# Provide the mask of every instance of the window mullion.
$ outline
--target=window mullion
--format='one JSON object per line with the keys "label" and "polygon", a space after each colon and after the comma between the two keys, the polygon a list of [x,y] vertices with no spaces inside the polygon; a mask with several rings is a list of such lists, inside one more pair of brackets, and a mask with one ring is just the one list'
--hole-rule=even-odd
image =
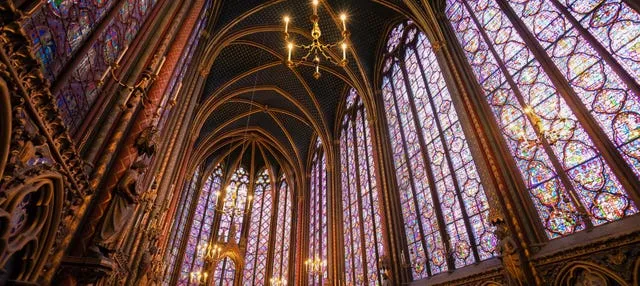
{"label": "window mullion", "polygon": [[[418,68],[421,75],[421,79],[415,79],[418,80],[423,80],[429,103],[429,107],[431,108],[439,135],[438,136],[445,152],[445,157],[447,161],[447,165],[451,174],[456,194],[464,221],[471,248],[476,262],[481,261],[477,250],[477,243],[472,229],[470,225],[470,221],[464,201],[458,179],[453,166],[453,162],[451,160],[451,155],[448,144],[444,141],[444,131],[438,115],[438,111],[434,103],[433,95],[423,68],[422,61],[418,55],[417,49],[411,47],[414,51],[414,55],[416,59]],[[410,86],[407,87],[408,91],[412,92]],[[412,100],[414,106],[416,101]],[[419,131],[423,132],[422,127]],[[408,77],[404,79],[408,81]]]}
{"label": "window mullion", "polygon": [[357,116],[354,111],[353,115],[350,119],[349,123],[352,128],[352,134],[354,158],[354,167],[356,172],[356,176],[355,180],[357,188],[356,191],[357,207],[356,211],[360,220],[360,225],[359,229],[360,233],[360,238],[362,262],[362,269],[364,277],[363,283],[368,284],[368,270],[366,266],[367,264],[366,250],[364,228],[364,218],[362,212],[363,212],[362,193],[363,186],[360,183],[360,179],[363,175],[360,173],[359,160],[358,143],[356,129],[356,122]]}
{"label": "window mullion", "polygon": [[[557,0],[550,0],[561,13],[573,26],[589,43],[593,47],[606,63],[608,63],[619,76],[624,83],[636,94],[640,94],[640,87],[633,78],[607,50],[587,29],[583,27],[577,19]],[[603,5],[604,1],[598,5]]]}
{"label": "window mullion", "polygon": [[[556,173],[569,193],[569,197],[578,210],[582,213],[587,213],[584,206],[578,197],[575,189],[562,166],[559,159],[553,151],[547,139],[543,136],[542,136],[537,128],[532,128],[540,142],[544,150],[547,154],[553,166],[556,170]],[[527,106],[523,96],[517,86],[513,78],[505,66],[497,51],[491,43],[490,39],[482,27],[472,9],[467,2],[462,1],[463,5],[470,11],[469,14],[475,25],[480,28],[478,30],[498,64],[516,98],[521,106]],[[531,126],[536,126],[532,116],[523,111],[523,116],[528,120]],[[589,219],[583,220],[588,230],[594,226]]]}
{"label": "window mullion", "polygon": [[269,220],[269,235],[267,241],[268,245],[267,256],[267,268],[265,272],[266,279],[273,276],[274,261],[275,251],[275,232],[277,231],[278,221],[277,223],[278,204],[278,200],[277,177],[273,173],[273,169],[267,163],[269,182],[269,192],[271,195],[271,212],[270,217],[265,218]]}
{"label": "window mullion", "polygon": [[[355,273],[355,264],[353,252],[354,246],[353,225],[350,225],[348,230],[350,234],[349,246],[351,249],[351,255],[350,259],[351,269],[351,273],[350,273],[352,281],[356,282]],[[347,177],[347,184],[346,183],[347,191],[347,205],[342,207],[347,209],[348,215],[347,219],[351,220],[351,211],[352,213],[351,204],[352,206],[351,197],[351,186],[348,182],[350,182],[353,178],[350,177],[350,172],[346,172],[346,174],[341,174]],[[342,162],[350,168],[355,167],[349,165],[349,152],[351,151],[348,147],[348,128],[350,121],[347,121],[343,128],[343,137],[344,147],[346,154],[346,162]],[[343,214],[344,217],[344,211]]]}
{"label": "window mullion", "polygon": [[[282,227],[283,225],[282,231],[282,235],[280,238],[282,242],[281,246],[280,244],[280,249],[277,250],[281,252],[279,266],[280,273],[279,274],[281,277],[283,268],[282,266],[284,262],[284,257],[283,253],[285,237],[285,232],[286,232],[284,227],[286,222],[282,221]],[[286,206],[288,198],[286,192],[283,197],[280,197],[280,199],[284,199],[284,203],[282,204],[283,210],[282,208],[283,214],[283,218],[286,219]],[[283,181],[281,181],[280,184],[279,193],[282,192]],[[281,194],[277,195],[281,196]]]}
{"label": "window mullion", "polygon": [[411,112],[413,113],[413,119],[420,148],[420,152],[425,164],[425,169],[430,187],[430,191],[434,205],[436,216],[439,226],[439,230],[445,246],[447,255],[446,256],[448,267],[448,269],[452,270],[456,267],[452,257],[452,248],[450,244],[450,237],[446,229],[446,222],[444,218],[440,200],[438,194],[437,186],[435,183],[435,177],[433,173],[431,159],[429,158],[424,137],[421,130],[421,125],[418,119],[419,117],[416,106],[410,83],[408,79],[408,73],[406,69],[404,61],[400,61],[399,67],[403,75],[403,77]]}
{"label": "window mullion", "polygon": [[[379,239],[376,234],[375,230],[382,227],[381,225],[377,225],[375,217],[376,215],[375,208],[379,208],[380,206],[374,202],[373,196],[373,192],[378,190],[376,186],[376,190],[371,190],[372,182],[372,174],[371,176],[373,166],[369,165],[370,161],[368,159],[373,154],[370,154],[369,146],[365,143],[363,147],[365,151],[366,164],[366,168],[367,181],[369,185],[369,193],[367,198],[370,202],[371,208],[365,211],[369,211],[371,216],[373,228],[373,233],[375,249],[376,256],[375,258],[376,264],[379,259],[380,255],[378,247]],[[362,104],[358,110],[362,115],[360,118],[363,120],[355,123],[362,125],[364,138],[362,142],[367,142],[372,138],[368,138],[367,135],[368,126],[365,115],[367,114]],[[378,283],[381,283],[380,278],[379,268],[377,268],[376,275]]]}
{"label": "window mullion", "polygon": [[[195,256],[191,258],[191,267],[190,272],[193,272],[195,265],[195,261],[198,256],[197,252],[200,241],[202,235],[202,231],[205,224],[205,220],[207,212],[207,208],[209,203],[209,198],[211,195],[211,189],[213,184],[213,180],[211,180],[211,183],[207,185],[206,181],[204,188],[208,188],[208,193],[205,202],[204,212],[203,212],[198,233],[198,234],[195,241],[196,245],[196,255],[193,255]],[[198,198],[198,202],[196,202],[196,210],[200,200],[201,199],[199,194]],[[201,190],[201,194],[202,192],[204,190]],[[195,209],[194,211],[194,216],[195,214]]]}
{"label": "window mullion", "polygon": [[[401,116],[400,109],[399,111],[397,96],[393,78],[389,76],[389,82],[392,86],[391,90],[393,95],[394,105],[395,109],[398,119],[398,128],[401,134],[403,147],[403,151],[405,158],[405,162],[407,169],[410,181],[410,185],[413,196],[412,194],[413,203],[416,209],[416,220],[418,224],[421,238],[420,241],[422,245],[425,258],[427,274],[428,276],[432,276],[429,257],[430,257],[430,253],[428,253],[429,248],[427,246],[425,241],[426,237],[424,233],[424,227],[422,223],[422,219],[420,217],[418,200],[417,199],[417,191],[416,191],[414,174],[410,164],[410,157],[408,153],[408,149],[406,136],[400,120]],[[393,66],[390,70],[391,75],[393,71]],[[446,241],[444,238],[443,236],[443,240]],[[434,201],[434,205],[436,204]]]}
{"label": "window mullion", "polygon": [[584,123],[584,129],[598,149],[600,154],[616,176],[625,190],[629,190],[628,194],[636,204],[640,204],[640,184],[638,184],[638,178],[633,172],[612,141],[580,99],[567,80],[535,38],[505,0],[496,0],[498,4],[503,10],[506,16],[512,21],[514,29],[521,35],[523,40],[527,45],[538,60],[543,70],[547,72],[551,81],[557,88],[557,92],[566,100],[567,104],[573,111],[579,122]]}

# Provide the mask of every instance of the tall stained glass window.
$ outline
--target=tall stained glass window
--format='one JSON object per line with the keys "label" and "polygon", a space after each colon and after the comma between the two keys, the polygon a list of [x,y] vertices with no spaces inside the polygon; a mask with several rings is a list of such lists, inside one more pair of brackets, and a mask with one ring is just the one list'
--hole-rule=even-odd
{"label": "tall stained glass window", "polygon": [[254,198],[252,204],[247,241],[247,247],[245,257],[245,264],[243,272],[243,281],[245,285],[267,285],[266,272],[269,246],[271,220],[272,216],[273,200],[270,176],[268,169],[264,169],[257,177],[254,187]]}
{"label": "tall stained glass window", "polygon": [[[205,249],[206,249],[211,238],[212,233],[211,229],[213,222],[217,200],[216,192],[220,191],[222,183],[222,178],[223,172],[222,167],[218,165],[202,186],[194,213],[191,222],[191,228],[189,233],[181,267],[181,271],[179,284],[185,284],[189,283],[190,273],[199,271],[203,273],[204,262],[203,258]],[[188,210],[188,205],[184,207]]]}
{"label": "tall stained glass window", "polygon": [[550,239],[566,235],[619,219],[637,213],[638,200],[629,194],[638,194],[640,167],[640,38],[640,14],[632,9],[623,0],[581,1],[505,0],[469,1],[447,0],[446,14],[481,88],[485,98],[521,176],[542,227]]}
{"label": "tall stained glass window", "polygon": [[283,173],[279,179],[277,196],[278,200],[277,204],[278,206],[276,220],[276,230],[274,240],[274,248],[272,277],[284,280],[288,280],[291,237],[291,230],[292,210],[293,198],[285,175]]}
{"label": "tall stained glass window", "polygon": [[392,30],[387,43],[382,76],[382,92],[388,124],[408,246],[409,259],[416,267],[412,269],[413,279],[419,279],[478,262],[492,257],[496,242],[488,218],[489,209],[488,202],[460,122],[432,47],[424,34],[409,21],[398,25]]}
{"label": "tall stained glass window", "polygon": [[163,282],[164,285],[169,285],[173,273],[174,267],[176,267],[177,260],[180,250],[182,238],[183,238],[185,233],[184,230],[189,214],[189,210],[199,182],[200,174],[200,168],[197,168],[191,180],[186,186],[180,197],[179,206],[184,206],[177,208],[176,218],[173,223],[169,246],[167,249],[168,253],[166,262],[168,271],[166,271]]}
{"label": "tall stained glass window", "polygon": [[[310,198],[309,202],[310,206],[309,244],[309,258],[327,260],[327,240],[328,236],[327,227],[327,180],[326,159],[321,141],[318,138],[314,147],[311,169],[310,190]],[[326,270],[325,277],[309,276],[309,285],[323,285],[326,278]]]}
{"label": "tall stained glass window", "polygon": [[235,243],[239,243],[240,239],[245,210],[246,208],[249,184],[249,175],[247,171],[243,166],[239,166],[233,174],[222,195],[224,199],[222,205],[222,209],[229,210],[221,214],[220,226],[218,232],[217,241],[225,242],[234,241]]}
{"label": "tall stained glass window", "polygon": [[213,280],[213,286],[227,286],[234,285],[235,278],[236,268],[234,261],[228,257],[226,257],[217,263],[214,273]]}
{"label": "tall stained glass window", "polygon": [[118,1],[89,0],[85,1],[61,0],[59,1],[49,1],[39,9],[23,23],[23,27],[30,37],[33,44],[34,53],[40,60],[43,67],[43,74],[51,83],[56,81],[66,65],[89,37],[99,22],[104,21],[109,21],[106,28],[71,73],[71,77],[66,81],[54,96],[64,121],[71,131],[75,132],[97,99],[100,89],[98,82],[108,75],[109,66],[116,62],[130,45],[145,22],[157,0],[127,0],[122,3],[115,18],[105,19],[107,13]]}
{"label": "tall stained glass window", "polygon": [[365,108],[355,89],[351,89],[346,100],[346,110],[342,121],[340,139],[342,200],[344,228],[345,271],[346,285],[377,285],[382,283],[378,266],[378,260],[384,251],[383,244],[380,208],[376,178],[376,172],[373,161],[372,141]]}

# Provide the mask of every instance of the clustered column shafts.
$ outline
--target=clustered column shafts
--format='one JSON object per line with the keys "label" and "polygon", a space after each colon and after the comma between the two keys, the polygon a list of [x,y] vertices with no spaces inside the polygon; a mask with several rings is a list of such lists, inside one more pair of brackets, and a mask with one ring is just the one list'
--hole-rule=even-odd
{"label": "clustered column shafts", "polygon": [[[164,51],[156,54],[151,61],[148,67],[144,68],[146,61],[152,58],[155,49],[162,37],[168,30],[172,17],[167,15],[174,15],[179,7],[177,3],[169,1],[166,6],[162,3],[158,3],[158,9],[162,8],[162,16],[154,19],[155,29],[163,32],[153,34],[138,59],[137,65],[132,72],[133,76],[127,81],[132,85],[138,81],[138,74],[135,70],[140,70],[141,79],[139,79],[143,84],[132,93],[127,89],[119,89],[117,98],[121,100],[125,100],[130,98],[129,102],[125,102],[129,107],[123,111],[115,125],[108,124],[109,120],[104,126],[113,126],[113,131],[102,155],[99,159],[89,184],[96,189],[100,188],[103,184],[104,180],[104,175],[112,161],[113,157],[118,150],[122,143],[123,138],[129,127],[132,119],[142,100],[143,95],[155,80],[155,75],[152,75],[153,71],[157,72],[162,67]],[[97,200],[91,213],[86,221],[82,237],[80,240],[80,251],[84,251],[89,245],[104,213],[107,209],[111,200],[110,190],[104,190],[96,194]],[[111,112],[111,117],[115,123],[117,113]]]}

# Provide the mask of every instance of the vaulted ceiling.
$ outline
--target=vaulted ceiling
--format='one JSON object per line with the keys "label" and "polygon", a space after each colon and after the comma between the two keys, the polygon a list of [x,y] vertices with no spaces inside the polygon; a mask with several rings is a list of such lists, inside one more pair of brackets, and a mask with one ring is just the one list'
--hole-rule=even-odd
{"label": "vaulted ceiling", "polygon": [[314,69],[311,65],[289,69],[284,62],[286,52],[283,31],[283,16],[288,15],[292,20],[290,31],[296,43],[306,43],[310,41],[311,22],[307,19],[312,13],[310,0],[241,0],[225,0],[216,8],[215,23],[209,30],[206,55],[201,64],[201,69],[209,71],[200,99],[194,130],[198,135],[195,148],[202,150],[201,159],[218,157],[229,148],[221,148],[238,137],[250,135],[264,141],[295,169],[303,170],[314,138],[318,136],[324,141],[332,139],[339,103],[349,88],[353,86],[362,93],[372,93],[372,84],[377,52],[389,27],[400,18],[400,12],[404,10],[401,1],[363,0],[321,0],[319,12],[323,42],[335,42],[341,39],[341,25],[337,15],[344,12],[348,15],[348,29],[351,33],[350,40],[349,64],[344,68],[325,62],[321,66],[322,77],[318,80],[313,78]]}

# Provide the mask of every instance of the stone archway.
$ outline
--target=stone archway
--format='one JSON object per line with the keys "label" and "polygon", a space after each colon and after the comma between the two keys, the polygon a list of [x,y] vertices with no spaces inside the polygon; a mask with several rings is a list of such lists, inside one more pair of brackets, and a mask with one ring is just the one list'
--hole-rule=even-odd
{"label": "stone archway", "polygon": [[0,268],[6,270],[9,282],[36,282],[48,260],[49,252],[54,245],[56,232],[61,221],[61,213],[64,196],[64,180],[62,175],[44,166],[25,171],[26,178],[12,182],[8,182],[7,188],[3,193],[4,197],[0,204],[0,209],[6,216],[6,226],[0,234]]}
{"label": "stone archway", "polygon": [[11,136],[12,128],[11,129],[12,120],[11,105],[10,100],[10,96],[6,82],[0,78],[0,181],[3,175],[7,160],[8,160]]}
{"label": "stone archway", "polygon": [[624,286],[628,285],[624,280],[613,272],[601,266],[589,262],[585,262],[577,261],[579,262],[570,263],[561,270],[555,280],[554,285],[570,286],[577,285],[592,285],[615,286],[621,285]]}

